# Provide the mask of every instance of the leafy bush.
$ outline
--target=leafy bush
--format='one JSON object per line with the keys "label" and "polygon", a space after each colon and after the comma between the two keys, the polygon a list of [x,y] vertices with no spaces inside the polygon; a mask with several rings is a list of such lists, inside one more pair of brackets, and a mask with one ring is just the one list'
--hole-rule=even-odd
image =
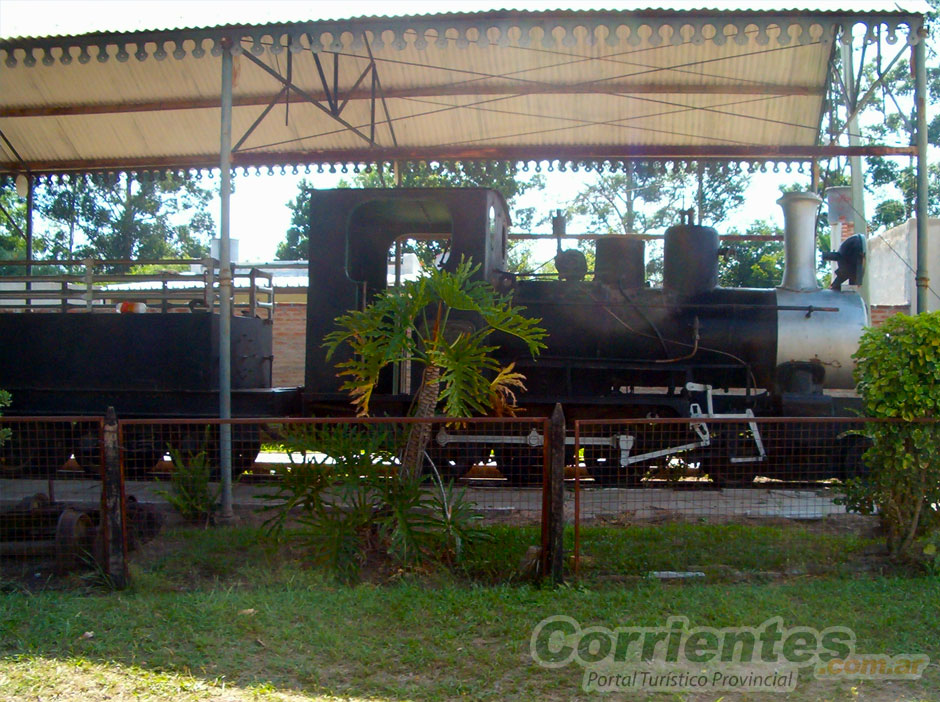
{"label": "leafy bush", "polygon": [[[0,409],[7,406],[11,403],[11,395],[6,391],[0,389]],[[10,438],[12,431],[7,427],[0,427],[0,447]],[[2,416],[2,412],[0,412],[0,416]]]}
{"label": "leafy bush", "polygon": [[940,531],[935,530],[928,535],[924,540],[921,554],[924,566],[928,573],[934,576],[940,576]]}
{"label": "leafy bush", "polygon": [[863,456],[870,470],[867,475],[849,481],[845,489],[844,501],[850,509],[866,513],[877,512],[884,528],[890,553],[894,557],[909,555],[915,539],[938,529],[940,521],[936,505],[940,504],[940,421],[923,421],[940,419],[940,312],[914,316],[896,315],[880,327],[870,328],[863,334],[856,356],[858,363],[855,373],[866,414],[871,417],[896,420],[869,424],[867,430],[874,444]]}
{"label": "leafy bush", "polygon": [[310,425],[292,428],[283,439],[291,464],[275,468],[279,478],[274,493],[258,496],[269,503],[261,509],[271,515],[263,525],[269,535],[280,538],[289,518],[293,517],[301,528],[295,532],[317,564],[327,567],[346,580],[354,579],[370,557],[377,557],[399,566],[422,567],[432,562],[455,564],[460,560],[467,545],[486,538],[469,503],[450,486],[445,486],[437,475],[416,477],[399,469],[402,438],[387,426],[341,425]]}
{"label": "leafy bush", "polygon": [[213,523],[215,514],[219,507],[220,487],[212,488],[210,481],[211,477],[211,468],[206,447],[197,452],[188,451],[184,454],[172,447],[169,451],[174,469],[170,479],[170,489],[158,491],[160,495],[164,496],[169,504],[185,519],[192,522],[202,522],[206,527]]}

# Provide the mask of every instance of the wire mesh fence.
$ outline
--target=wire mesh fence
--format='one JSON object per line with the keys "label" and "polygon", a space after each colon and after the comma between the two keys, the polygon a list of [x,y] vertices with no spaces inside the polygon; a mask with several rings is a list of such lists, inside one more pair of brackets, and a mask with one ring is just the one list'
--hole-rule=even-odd
{"label": "wire mesh fence", "polygon": [[[394,563],[411,561],[410,551],[432,561],[456,562],[464,544],[476,540],[479,531],[500,522],[539,527],[524,531],[535,552],[519,567],[530,578],[546,571],[545,548],[538,549],[546,534],[546,470],[549,445],[547,420],[511,418],[435,419],[347,418],[124,421],[120,424],[122,453],[130,491],[139,496],[168,503],[187,520],[204,523],[233,517],[244,523],[259,525],[267,536],[297,540],[315,561],[347,575],[368,561],[381,571],[391,569]],[[224,493],[222,445],[225,432],[231,435],[231,493]]]}
{"label": "wire mesh fence", "polygon": [[[66,417],[62,418],[0,418],[0,549],[0,577],[37,585],[45,584],[53,578],[78,570],[107,570],[108,532],[104,525],[106,521],[105,476],[102,458],[103,422],[101,418]],[[62,490],[64,484],[72,486]]]}
{"label": "wire mesh fence", "polygon": [[[847,511],[839,499],[842,483],[866,472],[863,457],[871,442],[868,435],[873,420],[861,418],[763,418],[745,417],[579,421],[575,427],[575,448],[571,460],[578,467],[572,478],[575,566],[579,567],[583,554],[582,525],[611,523],[642,528],[667,524],[736,524],[793,525],[843,517]],[[688,566],[682,559],[691,531],[659,529],[673,534],[673,542],[659,545],[676,557],[660,561],[677,570]],[[804,535],[792,534],[794,542]]]}
{"label": "wire mesh fence", "polygon": [[102,462],[101,446],[102,438],[102,421],[101,417],[23,418],[5,418],[0,418],[0,425],[8,437],[0,444],[0,476],[32,479],[92,477],[100,478]]}
{"label": "wire mesh fence", "polygon": [[[702,537],[672,525],[795,524],[846,517],[845,507],[837,501],[843,481],[865,473],[864,456],[874,420],[859,418],[765,418],[739,417],[672,419],[582,420],[569,427],[564,442],[549,418],[416,419],[412,418],[275,418],[220,420],[106,420],[101,418],[1,418],[4,440],[0,450],[0,561],[4,577],[46,577],[86,567],[105,567],[109,528],[104,523],[117,508],[121,517],[115,543],[133,548],[158,534],[177,482],[202,472],[206,496],[219,500],[223,435],[230,434],[234,505],[237,513],[268,520],[273,506],[290,503],[315,483],[332,495],[330,504],[337,508],[354,493],[340,488],[369,479],[375,484],[403,474],[413,475],[427,493],[449,490],[488,523],[541,525],[542,559],[548,558],[548,522],[566,520],[565,548],[575,552],[567,570],[576,572],[595,546],[584,530],[599,525],[651,530],[655,537],[644,553],[659,552],[659,564],[681,570],[687,540]],[[806,535],[780,532],[778,548],[794,545]]]}
{"label": "wire mesh fence", "polygon": [[212,482],[220,480],[222,426],[230,426],[232,474],[236,481],[234,492],[236,508],[247,510],[259,504],[258,498],[271,491],[269,486],[305,470],[331,471],[336,466],[376,466],[392,475],[405,469],[426,475],[430,482],[451,483],[488,518],[495,519],[508,512],[537,522],[541,513],[541,497],[545,464],[547,419],[510,418],[434,419],[395,418],[288,418],[212,420],[121,420],[122,459],[127,478],[134,485],[155,479],[166,480],[181,467],[196,461],[204,463]]}

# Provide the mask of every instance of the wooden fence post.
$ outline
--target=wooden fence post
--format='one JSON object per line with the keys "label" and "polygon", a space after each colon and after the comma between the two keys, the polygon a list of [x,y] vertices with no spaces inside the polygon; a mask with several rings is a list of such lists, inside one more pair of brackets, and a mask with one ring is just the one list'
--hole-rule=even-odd
{"label": "wooden fence post", "polygon": [[129,583],[128,570],[126,555],[124,495],[123,476],[120,463],[119,429],[114,407],[108,407],[104,424],[104,471],[102,488],[105,493],[105,510],[101,517],[101,528],[105,531],[107,551],[104,555],[106,569],[116,589],[125,589]]}

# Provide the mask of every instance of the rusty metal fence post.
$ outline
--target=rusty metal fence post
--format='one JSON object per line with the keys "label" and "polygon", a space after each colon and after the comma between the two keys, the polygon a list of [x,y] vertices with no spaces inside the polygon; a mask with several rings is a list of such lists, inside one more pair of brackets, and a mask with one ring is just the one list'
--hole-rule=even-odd
{"label": "rusty metal fence post", "polygon": [[564,413],[561,405],[557,403],[552,415],[551,428],[551,468],[550,472],[551,508],[550,553],[550,570],[552,582],[556,584],[563,582],[564,552],[563,538],[564,534],[564,503],[565,451],[566,429]]}
{"label": "rusty metal fence post", "polygon": [[565,420],[561,404],[556,404],[545,433],[542,508],[542,538],[541,571],[543,577],[549,576],[554,585],[563,582],[564,479],[565,463]]}
{"label": "rusty metal fence post", "polygon": [[103,489],[105,496],[105,509],[101,521],[106,547],[104,558],[105,569],[116,589],[125,589],[129,583],[126,548],[123,473],[121,469],[120,453],[119,426],[114,408],[109,406],[104,423],[104,476]]}

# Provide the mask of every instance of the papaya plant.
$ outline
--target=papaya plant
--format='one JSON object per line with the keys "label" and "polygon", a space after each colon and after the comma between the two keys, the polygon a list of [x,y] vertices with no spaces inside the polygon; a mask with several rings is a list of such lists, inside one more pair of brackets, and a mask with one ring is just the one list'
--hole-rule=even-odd
{"label": "papaya plant", "polygon": [[[499,294],[487,282],[473,278],[480,267],[462,258],[454,271],[432,270],[418,279],[384,291],[362,310],[353,311],[336,319],[338,328],[324,339],[329,358],[340,347],[346,345],[352,352],[351,357],[336,365],[360,417],[369,414],[371,400],[382,370],[397,363],[417,361],[423,366],[422,377],[412,410],[413,417],[432,417],[440,406],[443,416],[466,417],[475,414],[512,414],[515,410],[515,391],[524,388],[524,376],[514,370],[513,364],[503,366],[492,354],[497,349],[489,338],[497,331],[520,339],[534,357],[544,346],[545,331],[537,325],[540,320],[524,316],[524,308],[512,306],[510,298]],[[402,456],[402,470],[420,475],[423,454],[431,432],[431,424],[417,423],[409,435]],[[458,322],[456,317],[474,317],[471,324]]]}
{"label": "papaya plant", "polygon": [[886,421],[866,425],[873,443],[863,456],[870,472],[847,485],[846,502],[849,507],[864,512],[877,511],[885,533],[890,554],[895,558],[909,555],[917,537],[930,534],[940,526],[940,424],[940,311],[915,316],[897,315],[888,319],[882,326],[866,329],[855,356],[857,363],[855,376],[866,415]]}

